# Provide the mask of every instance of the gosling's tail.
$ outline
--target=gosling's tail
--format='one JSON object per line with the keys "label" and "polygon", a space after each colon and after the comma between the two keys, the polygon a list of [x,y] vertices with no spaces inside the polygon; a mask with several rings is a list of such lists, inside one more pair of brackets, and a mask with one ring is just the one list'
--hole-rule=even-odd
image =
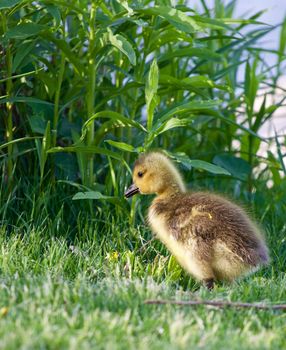
{"label": "gosling's tail", "polygon": [[267,265],[270,261],[270,259],[268,249],[266,246],[267,245],[261,244],[260,248],[259,246],[258,252],[260,259],[260,264],[263,265]]}

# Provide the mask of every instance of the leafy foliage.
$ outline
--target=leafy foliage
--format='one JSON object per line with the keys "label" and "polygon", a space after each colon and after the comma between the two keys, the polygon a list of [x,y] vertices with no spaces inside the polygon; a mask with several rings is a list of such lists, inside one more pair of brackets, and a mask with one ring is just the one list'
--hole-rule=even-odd
{"label": "leafy foliage", "polygon": [[[277,63],[271,67],[267,64],[268,51],[257,44],[274,28],[259,22],[260,12],[245,19],[233,18],[235,0],[227,4],[220,0],[215,2],[214,10],[208,9],[203,0],[201,13],[182,2],[161,1],[73,1],[67,4],[60,1],[43,1],[39,2],[13,1],[1,3],[1,54],[0,106],[3,117],[0,130],[2,175],[8,185],[4,197],[14,193],[11,189],[23,174],[36,183],[41,183],[40,191],[61,180],[84,186],[85,190],[101,193],[95,204],[99,207],[107,203],[106,198],[115,197],[113,203],[117,203],[129,181],[131,165],[137,154],[151,148],[163,148],[180,164],[188,169],[187,181],[195,181],[200,186],[208,175],[218,189],[227,177],[229,187],[240,188],[239,194],[249,199],[271,179],[278,187],[283,184],[284,155],[281,149],[281,139],[265,139],[259,135],[261,128],[284,103],[285,97],[278,101],[274,98],[278,90],[283,91],[276,82],[285,71],[285,23],[281,24],[281,34],[277,50],[270,50]],[[259,156],[257,152],[262,146],[268,150],[268,155]],[[277,153],[270,151],[270,147],[276,147]],[[70,186],[70,193],[74,193],[75,186]]]}

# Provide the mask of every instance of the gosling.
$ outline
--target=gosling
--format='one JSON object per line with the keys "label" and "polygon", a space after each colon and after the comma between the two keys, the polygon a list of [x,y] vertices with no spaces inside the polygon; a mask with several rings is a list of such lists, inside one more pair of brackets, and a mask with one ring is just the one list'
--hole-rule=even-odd
{"label": "gosling", "polygon": [[135,163],[133,174],[133,183],[124,194],[128,198],[137,193],[146,194],[157,194],[148,211],[148,221],[154,234],[162,241],[184,269],[199,281],[203,282],[208,289],[212,289],[215,281],[232,281],[239,277],[255,271],[262,265],[267,264],[269,260],[268,249],[261,233],[242,208],[218,195],[205,192],[187,192],[182,177],[170,159],[160,152],[143,153]]}

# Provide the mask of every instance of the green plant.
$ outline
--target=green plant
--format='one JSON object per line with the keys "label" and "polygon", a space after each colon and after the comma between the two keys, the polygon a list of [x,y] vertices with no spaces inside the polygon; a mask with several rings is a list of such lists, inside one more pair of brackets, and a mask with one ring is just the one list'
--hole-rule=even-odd
{"label": "green plant", "polygon": [[[283,153],[279,157],[271,152],[265,157],[258,156],[257,151],[261,145],[277,145],[274,139],[266,139],[259,136],[259,131],[279,107],[284,105],[284,98],[277,102],[274,97],[279,87],[278,82],[285,69],[285,20],[281,25],[279,48],[270,52],[278,57],[276,63],[270,68],[267,63],[268,50],[257,45],[274,28],[259,22],[260,11],[246,19],[234,19],[235,1],[226,4],[217,0],[213,10],[209,9],[203,0],[201,13],[179,1],[175,8],[170,1],[152,3],[148,1],[74,1],[64,5],[61,1],[28,2],[17,0],[0,4],[2,23],[0,35],[2,55],[1,68],[1,95],[0,104],[4,122],[1,127],[3,176],[14,182],[24,173],[42,183],[41,190],[51,181],[66,180],[83,185],[81,191],[94,191],[86,197],[112,203],[126,209],[121,196],[129,180],[130,164],[138,153],[153,148],[162,147],[182,166],[190,171],[187,180],[199,180],[207,176],[218,184],[227,175],[231,186],[238,184],[248,199],[271,178],[276,179],[283,166]],[[255,107],[263,94],[263,98],[259,108]],[[133,201],[132,220],[135,206]]]}

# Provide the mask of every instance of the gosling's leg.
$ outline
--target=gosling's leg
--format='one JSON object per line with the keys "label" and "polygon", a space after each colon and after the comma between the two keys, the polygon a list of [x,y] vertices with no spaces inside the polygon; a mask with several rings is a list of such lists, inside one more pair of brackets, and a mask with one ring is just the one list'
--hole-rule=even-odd
{"label": "gosling's leg", "polygon": [[198,255],[193,255],[192,253],[191,262],[192,269],[191,273],[192,273],[194,277],[203,282],[203,283],[209,290],[213,289],[214,285],[215,277],[210,261],[206,259],[202,258],[202,256]]}
{"label": "gosling's leg", "polygon": [[214,287],[214,278],[206,278],[208,279],[204,279],[203,282],[205,286],[208,290],[212,290]]}

